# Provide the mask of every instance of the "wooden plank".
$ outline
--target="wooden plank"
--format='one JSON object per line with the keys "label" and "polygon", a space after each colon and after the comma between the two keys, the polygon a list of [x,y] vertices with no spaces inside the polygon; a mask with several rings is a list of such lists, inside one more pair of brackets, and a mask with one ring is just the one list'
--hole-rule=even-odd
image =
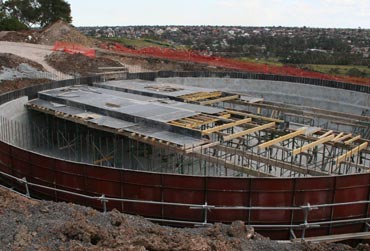
{"label": "wooden plank", "polygon": [[322,135],[317,138],[323,138],[328,136],[333,133],[333,130],[330,130],[326,132]]}
{"label": "wooden plank", "polygon": [[351,139],[344,142],[347,146],[348,145],[361,138],[361,135],[358,135],[356,136]]}
{"label": "wooden plank", "polygon": [[193,152],[189,155],[192,155],[198,158],[208,161],[217,165],[221,165],[228,169],[234,170],[254,176],[259,177],[275,177],[274,175],[261,171],[247,167],[238,165],[225,160],[220,159],[220,158],[208,155],[203,154],[198,152]]}
{"label": "wooden plank", "polygon": [[252,121],[252,118],[248,118],[240,120],[225,124],[211,128],[207,129],[202,131],[202,134],[210,134],[214,132],[220,131],[226,129],[236,126],[246,123],[248,123]]}
{"label": "wooden plank", "polygon": [[238,99],[241,96],[237,95],[233,95],[231,96],[227,96],[216,99],[208,100],[200,102],[198,103],[201,105],[208,105],[221,102],[232,100]]}
{"label": "wooden plank", "polygon": [[216,92],[202,92],[181,96],[178,98],[182,98],[188,101],[196,101],[211,98],[220,97],[222,94],[222,92],[218,91],[214,91]]}
{"label": "wooden plank", "polygon": [[273,122],[279,123],[283,123],[285,121],[283,120],[277,119],[263,116],[247,113],[239,111],[229,110],[226,111],[230,113],[231,114],[233,114],[242,116],[249,117],[257,119],[260,119]]}
{"label": "wooden plank", "polygon": [[312,148],[316,146],[332,140],[335,136],[334,135],[330,135],[324,138],[318,139],[318,140],[303,146],[299,148],[293,150],[292,152],[293,156]]}
{"label": "wooden plank", "polygon": [[344,136],[337,139],[337,142],[340,142],[348,138],[352,137],[352,134],[350,133],[346,135],[344,135]]}
{"label": "wooden plank", "polygon": [[333,138],[332,141],[337,142],[338,142],[338,139],[342,137],[344,134],[342,131],[341,133],[340,133]]}
{"label": "wooden plank", "polygon": [[229,135],[223,137],[223,141],[227,141],[240,137],[260,131],[268,128],[275,127],[276,122],[270,122],[270,123],[262,125],[252,128],[236,133]]}
{"label": "wooden plank", "polygon": [[250,152],[221,145],[219,145],[213,148],[222,151],[226,153],[239,155],[239,156],[250,159],[250,160],[262,163],[280,168],[286,170],[290,170],[299,173],[307,175],[318,176],[323,176],[328,175],[328,173],[323,171],[319,170],[310,169],[305,167],[301,167],[292,163],[286,162],[287,161],[273,159],[260,155],[254,154]]}
{"label": "wooden plank", "polygon": [[265,142],[257,146],[259,147],[257,148],[264,149],[270,146],[286,140],[289,139],[290,139],[299,135],[304,134],[307,129],[307,127],[303,127],[303,128],[296,131],[288,134],[286,135],[281,136],[272,140]]}
{"label": "wooden plank", "polygon": [[185,150],[185,153],[190,153],[205,149],[217,146],[218,145],[220,145],[220,141],[215,141],[217,142],[213,142],[206,144],[195,147],[189,148]]}
{"label": "wooden plank", "polygon": [[346,153],[342,155],[337,157],[336,160],[336,162],[337,168],[339,164],[344,161],[348,158],[356,155],[362,150],[367,148],[368,144],[368,142],[366,142],[350,150]]}

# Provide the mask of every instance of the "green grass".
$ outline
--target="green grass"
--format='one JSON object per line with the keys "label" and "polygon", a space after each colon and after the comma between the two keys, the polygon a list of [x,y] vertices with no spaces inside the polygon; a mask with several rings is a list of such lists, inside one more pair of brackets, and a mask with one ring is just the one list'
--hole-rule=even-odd
{"label": "green grass", "polygon": [[370,68],[366,66],[346,65],[322,65],[308,64],[303,66],[311,70],[315,71],[329,74],[336,75],[348,76],[347,72],[352,68],[356,68],[360,71],[366,74],[365,75],[364,77],[370,77]]}
{"label": "green grass", "polygon": [[240,61],[245,62],[255,63],[264,64],[276,66],[283,66],[284,64],[279,62],[277,58],[260,59],[245,57],[241,57],[243,58],[235,58]]}
{"label": "green grass", "polygon": [[161,41],[158,41],[150,39],[135,39],[121,38],[115,37],[113,38],[104,38],[105,41],[109,40],[108,41],[120,43],[126,46],[129,46],[137,48],[152,47],[173,47],[169,44]]}

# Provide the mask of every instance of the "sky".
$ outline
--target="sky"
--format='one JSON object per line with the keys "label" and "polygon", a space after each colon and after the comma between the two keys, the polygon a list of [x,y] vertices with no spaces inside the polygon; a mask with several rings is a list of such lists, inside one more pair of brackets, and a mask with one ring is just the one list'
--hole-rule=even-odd
{"label": "sky", "polygon": [[370,0],[90,0],[86,1],[76,0],[65,0],[71,5],[73,22],[74,26],[117,26],[140,25],[195,25],[262,26],[317,27],[324,28],[370,28]]}

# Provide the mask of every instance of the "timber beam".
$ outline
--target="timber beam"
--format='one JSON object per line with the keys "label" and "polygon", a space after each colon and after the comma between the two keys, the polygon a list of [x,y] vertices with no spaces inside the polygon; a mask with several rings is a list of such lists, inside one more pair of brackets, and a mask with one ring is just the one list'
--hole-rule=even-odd
{"label": "timber beam", "polygon": [[254,133],[268,128],[275,127],[276,123],[274,122],[270,122],[270,123],[262,125],[252,128],[239,132],[225,136],[223,137],[223,141],[229,141],[236,138],[242,137],[246,135]]}
{"label": "timber beam", "polygon": [[203,129],[202,134],[209,134],[220,131],[226,129],[243,124],[248,123],[252,121],[252,118],[248,118],[244,119],[232,122],[218,126],[204,130]]}
{"label": "timber beam", "polygon": [[258,148],[262,150],[273,145],[284,141],[295,137],[297,136],[305,133],[307,129],[307,127],[303,127],[303,128],[296,131],[288,134],[286,135],[281,136],[272,140],[265,142],[259,145],[258,144]]}
{"label": "timber beam", "polygon": [[306,151],[307,150],[311,149],[318,145],[322,144],[329,141],[333,140],[335,136],[333,135],[329,135],[329,136],[319,139],[313,142],[296,149],[295,148],[292,152],[293,157],[294,156],[301,153]]}
{"label": "timber beam", "polygon": [[230,96],[227,96],[215,99],[207,100],[199,102],[200,105],[208,105],[221,102],[233,100],[241,98],[240,97],[240,95],[234,95]]}

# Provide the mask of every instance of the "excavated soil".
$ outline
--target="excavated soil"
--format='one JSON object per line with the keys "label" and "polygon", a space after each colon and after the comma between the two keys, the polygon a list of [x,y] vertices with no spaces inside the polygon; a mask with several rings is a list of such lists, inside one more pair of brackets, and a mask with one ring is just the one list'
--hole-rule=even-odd
{"label": "excavated soil", "polygon": [[279,243],[262,237],[254,232],[253,228],[247,226],[241,221],[235,222],[231,225],[215,224],[205,228],[174,228],[157,225],[139,217],[119,213],[116,209],[105,214],[89,208],[69,203],[62,203],[39,201],[25,198],[0,187],[0,250],[35,250],[39,251],[48,250],[141,250],[200,250],[241,250],[250,251],[254,250],[267,251],[273,250],[280,251],[298,250],[307,251],[317,251],[330,250],[334,251],[355,250],[370,250],[367,245],[362,245],[355,249],[342,244]]}
{"label": "excavated soil", "polygon": [[123,67],[120,63],[110,59],[102,57],[96,58],[91,58],[81,54],[70,54],[62,52],[54,52],[46,57],[46,62],[47,61],[49,65],[62,72],[69,75],[74,75],[79,74],[77,75],[84,76],[93,74],[99,72],[99,67]]}
{"label": "excavated soil", "polygon": [[15,68],[17,67],[21,64],[27,64],[40,71],[45,71],[44,67],[40,64],[34,61],[29,60],[25,58],[17,56],[13,54],[7,53],[0,53],[0,70],[4,67],[11,68]]}

